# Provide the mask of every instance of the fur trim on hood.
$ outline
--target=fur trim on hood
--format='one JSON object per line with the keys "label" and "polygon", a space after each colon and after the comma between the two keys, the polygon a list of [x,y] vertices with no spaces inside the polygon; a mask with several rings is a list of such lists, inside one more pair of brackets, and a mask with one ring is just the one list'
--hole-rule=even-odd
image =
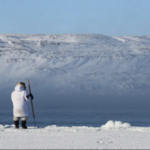
{"label": "fur trim on hood", "polygon": [[20,92],[20,91],[24,91],[24,87],[22,85],[18,85],[15,87],[15,91]]}

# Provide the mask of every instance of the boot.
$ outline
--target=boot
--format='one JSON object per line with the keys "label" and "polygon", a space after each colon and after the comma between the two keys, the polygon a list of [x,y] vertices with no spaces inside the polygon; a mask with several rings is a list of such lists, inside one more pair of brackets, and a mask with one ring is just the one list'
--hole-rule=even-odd
{"label": "boot", "polygon": [[26,122],[27,121],[22,121],[22,127],[23,129],[27,129]]}
{"label": "boot", "polygon": [[18,121],[14,121],[15,127],[15,129],[19,129],[19,119]]}

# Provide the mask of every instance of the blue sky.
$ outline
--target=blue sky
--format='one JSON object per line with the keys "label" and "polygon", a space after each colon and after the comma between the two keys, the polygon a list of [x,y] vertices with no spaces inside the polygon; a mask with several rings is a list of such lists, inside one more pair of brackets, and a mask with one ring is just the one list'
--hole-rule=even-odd
{"label": "blue sky", "polygon": [[0,33],[20,33],[35,34],[39,33],[44,34],[69,34],[90,33],[101,34],[113,36],[138,35],[150,35],[150,0],[0,0]]}

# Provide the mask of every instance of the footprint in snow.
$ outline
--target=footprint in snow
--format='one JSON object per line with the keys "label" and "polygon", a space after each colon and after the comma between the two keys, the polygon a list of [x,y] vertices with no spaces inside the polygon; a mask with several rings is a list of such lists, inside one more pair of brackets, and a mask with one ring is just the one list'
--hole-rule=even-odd
{"label": "footprint in snow", "polygon": [[100,145],[103,146],[107,146],[113,143],[112,141],[111,141],[107,138],[102,138],[104,139],[100,139],[96,142]]}

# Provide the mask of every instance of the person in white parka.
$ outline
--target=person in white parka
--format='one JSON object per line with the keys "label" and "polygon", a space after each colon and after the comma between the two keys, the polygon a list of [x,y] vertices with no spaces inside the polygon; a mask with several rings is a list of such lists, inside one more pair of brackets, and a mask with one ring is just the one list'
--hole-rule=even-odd
{"label": "person in white parka", "polygon": [[21,117],[22,124],[22,128],[25,129],[27,129],[26,122],[28,118],[28,107],[27,102],[31,100],[33,100],[33,95],[31,94],[28,95],[26,89],[25,83],[21,82],[19,82],[16,86],[14,91],[12,92],[11,97],[13,104],[13,113],[14,117],[13,118],[16,130],[17,129],[19,129],[19,118]]}

